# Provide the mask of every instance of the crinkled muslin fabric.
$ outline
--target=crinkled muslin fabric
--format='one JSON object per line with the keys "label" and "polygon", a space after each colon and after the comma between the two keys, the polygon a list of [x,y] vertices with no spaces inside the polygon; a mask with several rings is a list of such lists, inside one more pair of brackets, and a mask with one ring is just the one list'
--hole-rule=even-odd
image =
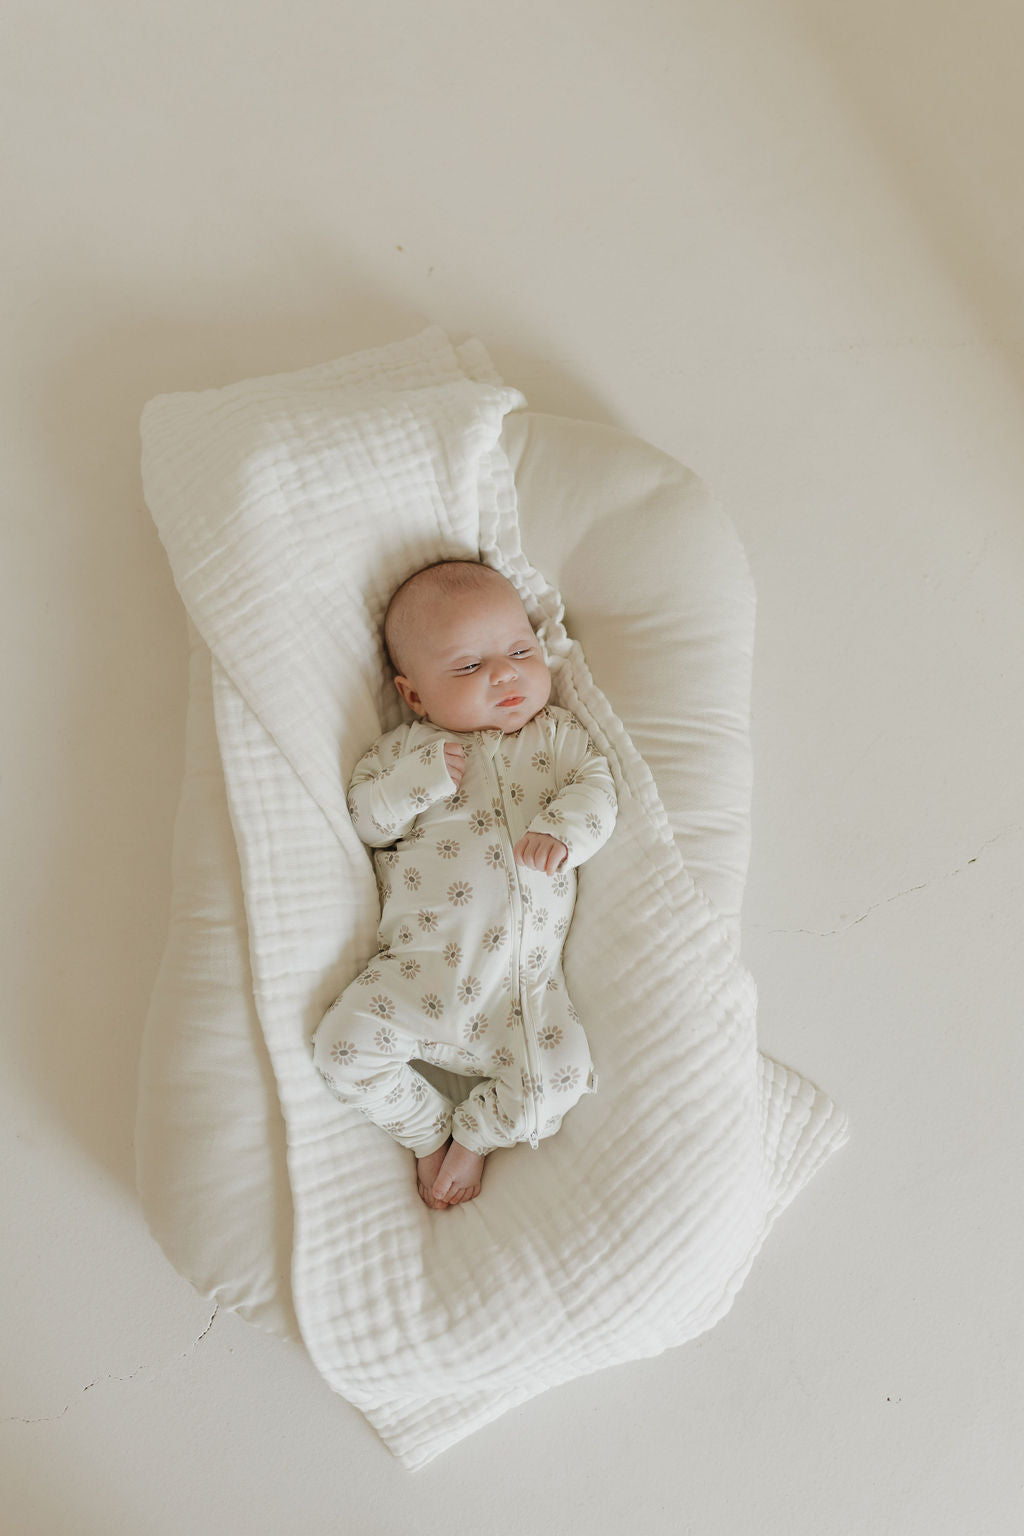
{"label": "crinkled muslin fabric", "polygon": [[[197,1044],[215,1039],[226,1063],[260,1052],[283,1121],[288,1186],[294,1217],[287,1291],[297,1333],[330,1386],[358,1408],[405,1467],[416,1469],[513,1406],[579,1375],[662,1351],[707,1331],[729,1308],[774,1219],[847,1134],[845,1118],[823,1092],[757,1050],[755,985],[738,957],[738,925],[693,878],[653,775],[565,627],[562,597],[523,550],[506,428],[527,402],[499,379],[479,341],[455,347],[433,326],[408,340],[296,372],[150,400],[142,416],[144,491],[191,623],[194,680],[217,732],[203,771],[223,785],[230,820],[203,847],[226,901],[208,914],[222,963],[211,989],[177,986],[177,1026]],[[583,864],[562,965],[599,1074],[599,1092],[582,1098],[554,1137],[490,1155],[482,1197],[441,1213],[416,1197],[410,1153],[327,1091],[312,1062],[311,1039],[326,1009],[374,955],[380,913],[373,861],[350,821],[345,789],[370,742],[410,718],[392,686],[380,633],[388,597],[410,572],[441,558],[482,558],[513,581],[542,640],[553,675],[552,703],[575,714],[611,767],[619,806],[614,832],[592,864]],[[170,945],[147,1024],[140,1115],[140,1186],[146,1203],[146,1118],[158,1110],[175,955]],[[228,1097],[218,1104],[200,1070],[176,1077],[230,1141],[246,1136]],[[183,922],[182,881],[196,877],[176,844],[175,919]],[[222,1295],[223,1275],[189,1272],[210,1295]],[[229,1159],[212,1160],[210,1184],[230,1183]],[[244,1023],[218,1037],[219,1008]],[[202,1203],[178,1206],[179,1229]]]}

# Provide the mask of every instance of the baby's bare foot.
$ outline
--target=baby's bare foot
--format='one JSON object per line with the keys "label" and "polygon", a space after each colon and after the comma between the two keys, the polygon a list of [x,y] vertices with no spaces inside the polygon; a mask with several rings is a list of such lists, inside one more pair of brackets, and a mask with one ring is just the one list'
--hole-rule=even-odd
{"label": "baby's bare foot", "polygon": [[440,1171],[451,1143],[450,1137],[442,1146],[426,1156],[417,1159],[417,1177],[418,1191],[425,1204],[432,1209],[447,1209],[449,1202],[445,1200],[435,1199],[431,1191]]}
{"label": "baby's bare foot", "polygon": [[471,1200],[481,1193],[484,1156],[473,1152],[452,1140],[432,1188],[434,1197],[451,1205]]}

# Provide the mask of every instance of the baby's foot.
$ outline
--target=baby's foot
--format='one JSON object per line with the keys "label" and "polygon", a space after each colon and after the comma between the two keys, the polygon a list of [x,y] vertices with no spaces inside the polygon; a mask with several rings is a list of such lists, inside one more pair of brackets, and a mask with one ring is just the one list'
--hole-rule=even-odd
{"label": "baby's foot", "polygon": [[418,1193],[430,1209],[446,1209],[449,1201],[436,1199],[431,1192],[433,1186],[437,1178],[451,1143],[450,1137],[442,1146],[426,1156],[417,1159],[417,1175]]}
{"label": "baby's foot", "polygon": [[481,1191],[484,1156],[473,1152],[452,1140],[432,1188],[434,1197],[450,1205],[467,1201],[477,1197]]}

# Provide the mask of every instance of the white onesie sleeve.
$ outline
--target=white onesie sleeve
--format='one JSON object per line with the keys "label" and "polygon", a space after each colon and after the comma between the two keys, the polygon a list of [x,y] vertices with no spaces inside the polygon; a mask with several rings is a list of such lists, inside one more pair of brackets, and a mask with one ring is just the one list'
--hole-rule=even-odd
{"label": "white onesie sleeve", "polygon": [[402,752],[411,727],[404,725],[380,738],[360,759],[349,787],[347,801],[353,823],[362,841],[372,847],[386,847],[403,837],[411,830],[417,816],[428,806],[456,792],[456,787],[446,767],[442,739],[434,740],[407,753]]}
{"label": "white onesie sleeve", "polygon": [[581,864],[593,856],[611,835],[617,816],[617,799],[614,782],[605,757],[596,752],[585,729],[572,713],[559,711],[565,718],[559,720],[554,739],[555,774],[559,789],[557,795],[529,824],[528,831],[545,833],[563,842],[568,849],[568,857],[561,867],[565,869]]}

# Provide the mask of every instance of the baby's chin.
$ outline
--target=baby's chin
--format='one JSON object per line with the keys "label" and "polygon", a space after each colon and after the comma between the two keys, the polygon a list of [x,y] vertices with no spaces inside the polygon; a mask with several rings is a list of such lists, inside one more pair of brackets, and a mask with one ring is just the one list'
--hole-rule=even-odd
{"label": "baby's chin", "polygon": [[463,734],[469,734],[474,732],[500,729],[509,734],[516,732],[542,711],[545,705],[541,704],[534,706],[521,706],[504,709],[494,708],[491,718],[481,719],[476,723],[455,723],[450,719],[442,719],[428,715],[424,717],[437,728]]}

